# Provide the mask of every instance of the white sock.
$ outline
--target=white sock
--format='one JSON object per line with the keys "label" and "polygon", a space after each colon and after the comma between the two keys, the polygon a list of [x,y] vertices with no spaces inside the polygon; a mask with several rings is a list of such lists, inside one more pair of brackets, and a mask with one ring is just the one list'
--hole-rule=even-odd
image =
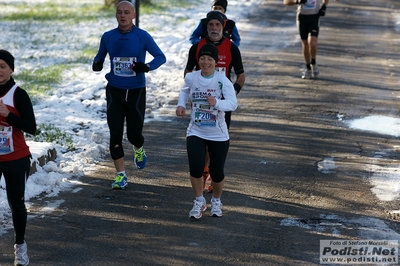
{"label": "white sock", "polygon": [[211,200],[214,201],[219,202],[220,200],[220,198],[215,198],[213,195]]}
{"label": "white sock", "polygon": [[125,171],[119,171],[121,172],[117,172],[117,174],[121,174],[125,175]]}
{"label": "white sock", "polygon": [[196,201],[203,202],[204,200],[204,196],[202,195],[203,196],[196,197]]}

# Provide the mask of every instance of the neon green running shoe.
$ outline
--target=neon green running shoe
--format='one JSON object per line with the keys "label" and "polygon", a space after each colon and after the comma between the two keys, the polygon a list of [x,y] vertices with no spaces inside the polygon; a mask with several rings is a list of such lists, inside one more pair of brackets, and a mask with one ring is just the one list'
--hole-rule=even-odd
{"label": "neon green running shoe", "polygon": [[112,189],[124,189],[128,186],[127,177],[125,174],[119,173],[118,173],[115,178],[115,180],[112,184]]}
{"label": "neon green running shoe", "polygon": [[134,152],[134,162],[137,169],[141,169],[145,168],[147,160],[147,155],[146,157],[145,151],[143,147],[143,146],[140,148],[136,150],[133,146]]}

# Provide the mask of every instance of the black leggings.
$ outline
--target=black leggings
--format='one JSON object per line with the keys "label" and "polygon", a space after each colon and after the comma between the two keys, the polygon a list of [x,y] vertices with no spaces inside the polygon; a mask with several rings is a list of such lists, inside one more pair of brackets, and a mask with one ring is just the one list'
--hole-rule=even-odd
{"label": "black leggings", "polygon": [[232,112],[230,111],[226,111],[225,114],[225,121],[227,125],[228,130],[230,128],[231,118]]}
{"label": "black leggings", "polygon": [[130,89],[131,90],[120,89],[107,85],[106,89],[107,111],[107,120],[110,132],[110,142],[109,146],[112,159],[116,160],[124,157],[124,151],[122,145],[125,117],[126,119],[126,127],[127,137],[130,143],[139,148],[143,146],[144,138],[142,134],[145,112],[146,88]]}
{"label": "black leggings", "polygon": [[6,186],[6,190],[8,202],[12,213],[12,217],[15,233],[15,243],[22,244],[24,240],[27,220],[27,210],[25,204],[25,185],[29,175],[30,167],[30,156],[24,158],[12,161],[6,162],[0,162],[0,176],[3,175],[5,179]]}
{"label": "black leggings", "polygon": [[213,182],[217,183],[221,182],[224,178],[224,167],[228,152],[229,148],[229,140],[225,141],[211,141],[207,140],[194,136],[188,136],[187,139],[187,151],[189,163],[190,175],[195,178],[201,178],[203,174],[204,168],[204,159],[206,154],[207,146],[210,159],[209,170],[210,176]]}
{"label": "black leggings", "polygon": [[298,14],[297,27],[298,25],[299,33],[302,41],[303,40],[307,40],[309,35],[313,36],[318,37],[319,33],[319,16],[318,14],[314,15],[306,15]]}

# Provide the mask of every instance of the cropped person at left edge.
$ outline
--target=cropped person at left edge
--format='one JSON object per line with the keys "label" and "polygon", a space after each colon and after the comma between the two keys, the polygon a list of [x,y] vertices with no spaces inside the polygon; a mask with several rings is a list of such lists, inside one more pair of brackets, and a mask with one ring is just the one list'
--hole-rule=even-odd
{"label": "cropped person at left edge", "polygon": [[[101,71],[105,58],[108,52],[110,59],[110,72],[105,75],[108,82],[106,89],[107,113],[107,121],[110,132],[110,142],[109,146],[111,155],[117,172],[114,182],[112,184],[112,189],[123,189],[128,186],[128,182],[124,166],[124,152],[122,144],[125,118],[126,122],[127,139],[133,145],[134,153],[134,163],[139,170],[145,167],[147,159],[143,146],[144,142],[144,138],[142,134],[145,113],[146,101],[146,86],[145,73],[156,69],[166,62],[166,57],[149,33],[137,27],[132,23],[136,16],[134,5],[128,1],[120,1],[116,8],[116,18],[118,23],[118,27],[112,30],[106,32],[102,35],[98,52],[94,59],[92,67],[93,71]],[[153,56],[153,60],[146,64],[146,51]]]}
{"label": "cropped person at left edge", "polygon": [[9,52],[5,50],[0,50],[0,134],[1,138],[0,145],[0,178],[2,174],[5,178],[7,199],[11,210],[14,229],[15,233],[14,252],[15,258],[14,265],[20,265],[24,266],[29,264],[29,259],[27,251],[27,244],[25,240],[25,235],[27,220],[27,211],[25,203],[25,187],[30,171],[30,161],[31,155],[30,150],[25,141],[24,132],[35,135],[37,126],[31,101],[27,92],[16,84],[12,76],[14,69],[14,56]]}

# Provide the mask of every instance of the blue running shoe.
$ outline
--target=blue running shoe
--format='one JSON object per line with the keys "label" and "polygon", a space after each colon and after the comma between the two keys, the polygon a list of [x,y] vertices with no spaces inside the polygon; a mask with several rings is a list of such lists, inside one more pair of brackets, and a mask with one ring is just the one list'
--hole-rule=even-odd
{"label": "blue running shoe", "polygon": [[146,157],[145,151],[143,147],[142,145],[142,147],[136,150],[133,147],[134,151],[134,162],[137,168],[137,169],[141,169],[145,168],[147,160],[147,155]]}
{"label": "blue running shoe", "polygon": [[123,173],[118,173],[115,178],[115,180],[112,184],[112,189],[125,189],[128,185],[127,179],[126,175],[122,174]]}

